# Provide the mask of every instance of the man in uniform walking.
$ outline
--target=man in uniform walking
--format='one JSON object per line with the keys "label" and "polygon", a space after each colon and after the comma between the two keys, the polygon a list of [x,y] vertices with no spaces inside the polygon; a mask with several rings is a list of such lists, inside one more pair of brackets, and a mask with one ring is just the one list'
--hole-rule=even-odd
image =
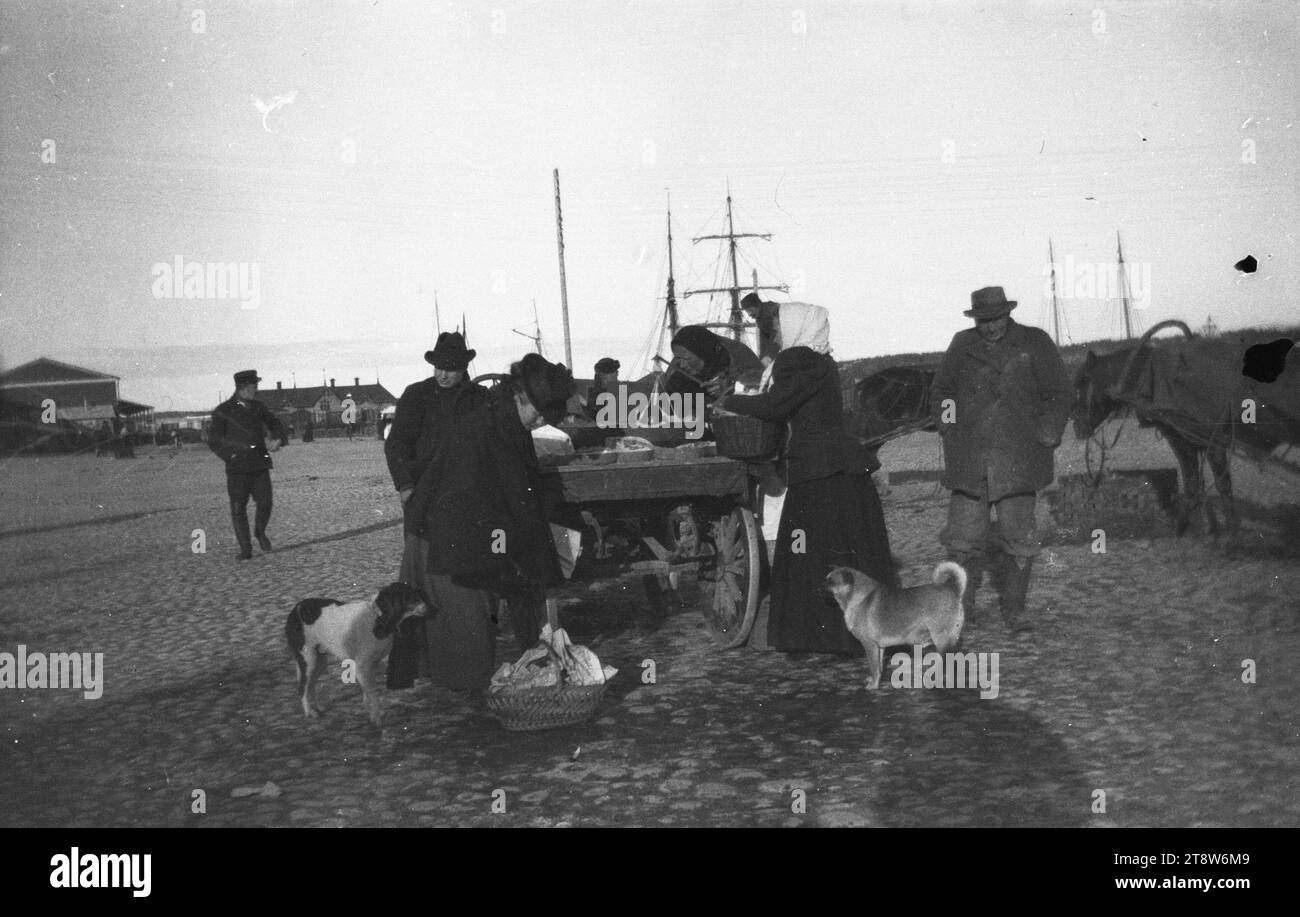
{"label": "man in uniform walking", "polygon": [[[255,370],[246,370],[234,374],[235,394],[216,408],[212,415],[208,439],[209,448],[226,463],[227,485],[232,521],[239,546],[238,559],[245,560],[253,557],[246,508],[250,495],[256,504],[253,532],[263,552],[272,551],[272,545],[266,531],[272,508],[272,486],[269,472],[273,465],[270,453],[277,451],[287,436],[284,426],[264,404],[256,399],[258,378]],[[274,436],[269,446],[264,438],[264,428]]]}
{"label": "man in uniform walking", "polygon": [[[931,409],[943,442],[945,466],[942,484],[951,491],[948,520],[939,537],[950,558],[964,567],[968,575],[967,593],[963,598],[967,623],[975,622],[975,594],[987,565],[999,589],[1003,619],[1014,632],[1032,629],[1025,608],[1032,563],[1041,548],[1035,525],[1036,493],[1054,480],[1054,449],[1059,446],[1072,402],[1071,384],[1056,346],[1044,331],[1016,323],[1009,315],[1018,303],[1006,300],[1002,287],[987,287],[971,293],[971,308],[963,313],[974,320],[976,327],[959,332],[952,340],[933,382]],[[990,510],[997,512],[996,530],[990,523]]]}

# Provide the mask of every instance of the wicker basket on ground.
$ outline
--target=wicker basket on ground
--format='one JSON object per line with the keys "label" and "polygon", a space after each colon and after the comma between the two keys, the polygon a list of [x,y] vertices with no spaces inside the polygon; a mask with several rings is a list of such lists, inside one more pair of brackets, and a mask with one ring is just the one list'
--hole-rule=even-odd
{"label": "wicker basket on ground", "polygon": [[[594,685],[561,685],[531,688],[507,688],[489,691],[486,702],[488,709],[505,729],[512,731],[528,731],[543,730],[581,723],[591,718],[608,686],[608,682]],[[548,599],[546,603],[548,620],[553,633],[558,627],[557,605],[554,599]]]}

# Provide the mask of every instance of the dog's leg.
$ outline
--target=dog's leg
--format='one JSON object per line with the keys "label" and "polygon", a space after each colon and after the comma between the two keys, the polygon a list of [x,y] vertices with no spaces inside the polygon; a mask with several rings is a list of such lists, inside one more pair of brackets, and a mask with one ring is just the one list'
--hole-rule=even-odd
{"label": "dog's leg", "polygon": [[320,717],[320,711],[317,705],[316,686],[316,681],[320,674],[321,669],[318,652],[314,646],[304,647],[306,662],[306,668],[302,698],[303,707],[305,715],[310,718]]}
{"label": "dog's leg", "polygon": [[874,642],[866,641],[865,646],[867,653],[870,675],[868,685],[869,689],[874,690],[878,689],[883,667],[883,646]]}
{"label": "dog's leg", "polygon": [[362,702],[368,714],[371,723],[376,726],[382,726],[382,719],[379,698],[376,689],[376,681],[372,670],[373,662],[360,662],[357,667],[357,678],[363,693]]}

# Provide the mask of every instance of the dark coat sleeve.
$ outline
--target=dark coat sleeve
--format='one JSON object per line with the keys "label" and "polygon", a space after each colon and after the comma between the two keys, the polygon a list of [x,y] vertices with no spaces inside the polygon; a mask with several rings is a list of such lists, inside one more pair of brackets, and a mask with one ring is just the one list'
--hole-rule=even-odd
{"label": "dark coat sleeve", "polygon": [[955,401],[957,391],[956,366],[958,361],[956,355],[960,346],[959,337],[954,336],[943,358],[932,383],[930,403],[931,417],[938,431],[941,435],[947,432],[949,425],[941,421],[944,412],[943,401],[951,399]]}
{"label": "dark coat sleeve", "polygon": [[503,507],[509,520],[507,554],[529,581],[549,586],[563,581],[545,510],[542,477],[531,436],[502,410],[497,412],[495,427],[496,452],[500,458],[491,465],[495,469],[498,492],[503,498]]}
{"label": "dark coat sleeve", "polygon": [[229,461],[236,451],[228,440],[228,418],[220,405],[212,414],[207,438],[208,446],[216,455],[224,461]]}
{"label": "dark coat sleeve", "polygon": [[768,392],[752,395],[732,395],[726,398],[723,405],[725,410],[773,422],[784,422],[790,419],[800,407],[816,394],[817,388],[803,384],[807,370],[807,358],[793,350],[778,353],[773,370],[772,385]]}
{"label": "dark coat sleeve", "polygon": [[287,431],[284,425],[280,420],[265,404],[259,401],[259,415],[262,422],[271,433],[273,437],[283,442],[287,439]]}
{"label": "dark coat sleeve", "polygon": [[1035,334],[1032,366],[1041,402],[1038,431],[1039,440],[1042,444],[1055,446],[1060,444],[1063,431],[1068,421],[1073,401],[1073,388],[1059,350],[1045,333]]}
{"label": "dark coat sleeve", "polygon": [[418,442],[424,417],[424,403],[418,383],[407,387],[398,400],[394,419],[384,446],[386,462],[396,490],[401,491],[414,486],[414,480],[409,467],[416,457]]}

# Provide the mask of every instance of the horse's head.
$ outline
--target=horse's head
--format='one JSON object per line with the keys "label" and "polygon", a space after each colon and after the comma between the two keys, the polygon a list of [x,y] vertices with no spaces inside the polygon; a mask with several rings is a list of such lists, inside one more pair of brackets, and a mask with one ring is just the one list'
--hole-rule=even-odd
{"label": "horse's head", "polygon": [[1084,363],[1077,372],[1074,380],[1075,394],[1072,416],[1076,438],[1082,440],[1089,437],[1113,410],[1114,405],[1105,390],[1109,380],[1104,378],[1104,361],[1089,349]]}

